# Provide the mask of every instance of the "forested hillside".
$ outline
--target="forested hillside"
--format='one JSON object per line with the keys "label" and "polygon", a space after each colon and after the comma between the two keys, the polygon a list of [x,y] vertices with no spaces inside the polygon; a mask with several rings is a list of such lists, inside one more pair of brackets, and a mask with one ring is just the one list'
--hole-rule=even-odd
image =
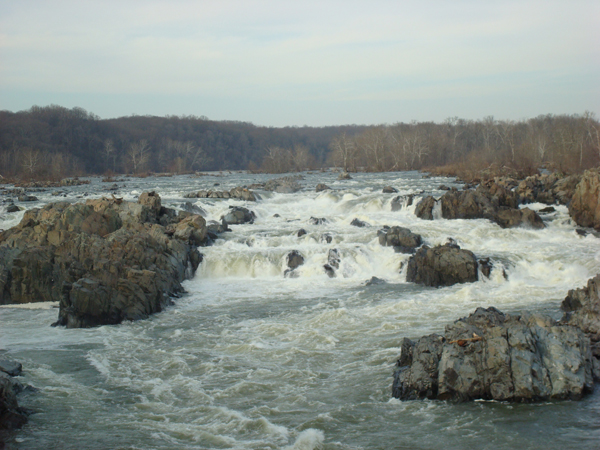
{"label": "forested hillside", "polygon": [[566,172],[577,172],[600,164],[600,125],[593,114],[573,115],[547,115],[520,121],[500,121],[490,117],[475,121],[453,118],[441,123],[428,122],[374,126],[296,127],[277,128],[256,126],[250,123],[227,121],[211,121],[204,117],[186,116],[132,116],[104,120],[80,108],[69,109],[54,105],[18,112],[0,111],[0,175],[6,178],[35,178],[58,179],[66,176],[109,173],[186,172],[218,170],[260,170],[278,173],[333,165],[349,171],[363,170],[374,171],[409,170],[451,165],[470,166],[480,168],[493,163],[534,170],[542,166]]}

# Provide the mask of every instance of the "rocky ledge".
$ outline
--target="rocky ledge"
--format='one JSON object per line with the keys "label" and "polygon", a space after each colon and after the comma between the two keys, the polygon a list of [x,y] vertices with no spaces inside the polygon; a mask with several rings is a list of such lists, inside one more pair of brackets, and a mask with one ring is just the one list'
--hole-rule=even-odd
{"label": "rocky ledge", "polygon": [[577,327],[557,322],[549,317],[532,314],[512,315],[504,314],[494,308],[479,308],[467,318],[460,319],[447,327],[443,335],[432,334],[421,338],[414,342],[405,338],[402,344],[402,353],[397,365],[393,385],[393,396],[402,400],[419,399],[431,399],[461,401],[480,399],[504,401],[541,401],[553,399],[579,399],[593,390],[593,366],[589,338]]}
{"label": "rocky ledge", "polygon": [[414,341],[404,339],[393,382],[393,396],[404,400],[425,398],[458,401],[481,399],[508,401],[541,401],[555,399],[579,399],[593,390],[593,381],[600,381],[600,274],[588,281],[587,287],[570,291],[561,305],[564,314],[560,322],[546,316],[527,313],[516,315],[503,314],[495,308],[477,309],[474,313],[447,326],[444,335],[431,334]]}
{"label": "rocky ledge", "polygon": [[85,203],[73,204],[62,202],[49,204],[40,209],[33,209],[26,212],[20,224],[0,234],[0,304],[57,301],[60,307],[57,325],[64,325],[71,328],[95,326],[145,318],[149,315],[160,311],[171,302],[170,298],[184,291],[180,283],[193,275],[202,258],[196,247],[206,240],[206,223],[202,216],[162,207],[160,196],[153,192],[141,194],[137,203],[123,201],[118,198],[89,200]]}

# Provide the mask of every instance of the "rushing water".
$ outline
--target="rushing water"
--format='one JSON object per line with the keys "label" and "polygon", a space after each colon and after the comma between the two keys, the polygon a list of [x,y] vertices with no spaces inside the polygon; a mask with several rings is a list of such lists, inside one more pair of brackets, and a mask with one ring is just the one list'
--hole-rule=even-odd
{"label": "rushing water", "polygon": [[[338,181],[334,173],[304,174],[303,190],[295,194],[262,193],[262,201],[246,205],[258,215],[254,224],[235,226],[211,247],[202,248],[205,258],[195,277],[184,284],[188,293],[165,311],[143,321],[86,329],[50,328],[58,309],[0,307],[0,349],[25,365],[22,381],[40,390],[21,396],[21,405],[36,411],[23,429],[8,437],[7,448],[25,449],[514,449],[596,449],[600,444],[600,390],[583,400],[527,404],[480,402],[459,405],[432,401],[401,402],[391,398],[392,374],[402,338],[442,332],[445,324],[472,312],[477,306],[494,306],[506,312],[533,310],[560,317],[559,305],[569,289],[581,287],[600,270],[600,247],[595,236],[578,236],[564,206],[545,216],[546,230],[503,229],[485,220],[423,221],[414,217],[414,205],[392,213],[390,202],[394,196],[412,193],[441,195],[440,184],[452,185],[451,180],[439,178],[423,179],[419,173],[356,174],[352,180]],[[438,289],[426,288],[406,282],[400,265],[409,257],[379,245],[376,232],[383,225],[400,225],[420,234],[430,246],[451,238],[480,257],[491,257],[495,264],[490,279]],[[124,179],[118,195],[132,200],[144,190],[157,190],[165,206],[180,207],[183,193],[206,188],[225,189],[274,177],[265,175],[225,174],[221,176]],[[105,195],[106,184],[94,179],[90,185],[62,189],[68,201]],[[218,219],[232,205],[243,205],[239,200],[191,199],[206,211],[208,219]],[[296,278],[284,278],[285,256],[290,250],[299,250],[306,259]],[[323,269],[330,248],[338,248],[342,259],[336,278],[329,278]],[[23,213],[6,214],[0,208],[0,229],[17,224]],[[37,194],[41,204],[60,199],[49,192]],[[334,188],[317,194],[314,188],[321,181]],[[349,225],[354,217],[369,223],[364,229]],[[310,216],[327,218],[325,225],[310,225]],[[400,194],[382,194],[384,185],[394,186]],[[372,276],[386,280],[384,284],[365,285]],[[325,233],[332,237],[331,244],[324,241]],[[308,233],[297,238],[300,227]]]}

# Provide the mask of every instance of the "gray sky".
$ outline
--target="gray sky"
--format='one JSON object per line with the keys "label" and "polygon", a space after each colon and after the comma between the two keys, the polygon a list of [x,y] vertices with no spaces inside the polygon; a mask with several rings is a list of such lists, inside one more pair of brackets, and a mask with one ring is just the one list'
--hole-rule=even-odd
{"label": "gray sky", "polygon": [[215,120],[241,120],[269,126],[391,123],[430,120],[439,122],[452,115],[474,120],[489,115],[504,119],[519,119],[545,114],[600,112],[600,0],[529,1],[471,1],[449,0],[427,1],[292,1],[168,0],[72,1],[0,0],[0,109],[15,111],[53,103],[68,107],[79,106],[104,118],[133,114],[170,115],[204,115]]}

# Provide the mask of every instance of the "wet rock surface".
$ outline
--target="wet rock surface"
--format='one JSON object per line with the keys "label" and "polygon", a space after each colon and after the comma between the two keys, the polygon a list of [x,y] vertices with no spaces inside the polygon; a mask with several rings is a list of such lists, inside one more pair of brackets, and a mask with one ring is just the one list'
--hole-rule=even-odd
{"label": "wet rock surface", "polygon": [[457,245],[453,244],[445,244],[447,245],[437,246],[432,248],[424,246],[417,250],[415,254],[411,256],[408,262],[407,273],[407,281],[433,287],[448,286],[458,283],[474,282],[478,280],[478,263],[476,257],[471,251],[462,249]]}
{"label": "wet rock surface", "polygon": [[600,231],[600,169],[586,171],[583,175],[575,190],[569,205],[569,213],[578,226],[593,228]]}
{"label": "wet rock surface", "polygon": [[600,382],[600,274],[589,280],[586,287],[578,289],[570,290],[561,305],[561,308],[564,313],[561,322],[578,327],[585,333],[590,340],[591,349],[593,360],[594,378]]}
{"label": "wet rock surface", "polygon": [[458,402],[479,399],[505,401],[542,401],[556,399],[579,399],[593,390],[592,365],[589,340],[579,328],[559,323],[546,316],[525,313],[520,315],[507,315],[493,308],[479,308],[474,313],[447,326],[443,335],[432,334],[414,341],[405,338],[402,344],[402,351],[394,377],[392,396],[403,400],[426,399],[448,400]]}
{"label": "wet rock surface", "polygon": [[[15,378],[21,374],[21,364],[11,360],[4,359],[0,361],[0,430],[9,430],[19,428],[28,422],[28,411],[18,406],[17,396],[23,389],[21,383]],[[3,443],[0,435],[0,445]]]}
{"label": "wet rock surface", "polygon": [[19,225],[0,234],[0,304],[58,301],[60,305],[58,324],[73,328],[119,323],[125,320],[141,319],[161,310],[171,302],[170,297],[183,292],[181,281],[192,276],[202,258],[196,247],[204,241],[206,236],[206,224],[201,216],[183,212],[178,214],[173,210],[162,207],[160,196],[153,192],[141,194],[137,203],[113,199],[89,200],[85,203],[71,204],[64,202],[47,204],[43,208],[26,211]]}
{"label": "wet rock surface", "polygon": [[422,238],[420,235],[413,233],[410,229],[398,226],[388,227],[387,226],[378,231],[378,239],[381,246],[392,246],[398,253],[414,253],[416,248],[422,244]]}

